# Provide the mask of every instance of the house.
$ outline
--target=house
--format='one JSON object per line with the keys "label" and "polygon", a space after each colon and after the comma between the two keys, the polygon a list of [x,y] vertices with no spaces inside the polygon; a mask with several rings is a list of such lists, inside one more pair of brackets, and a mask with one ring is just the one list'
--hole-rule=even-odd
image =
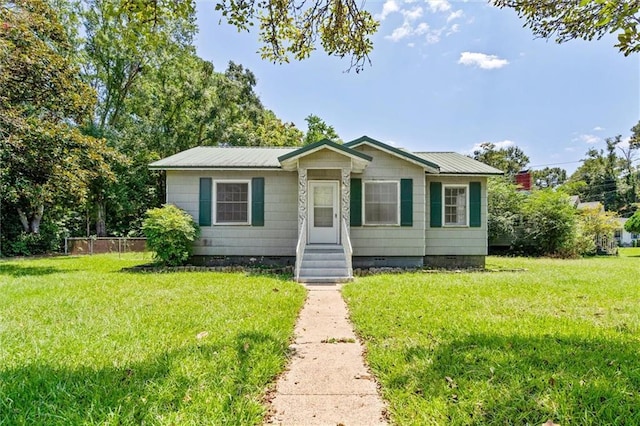
{"label": "house", "polygon": [[624,226],[628,218],[616,218],[619,226],[615,231],[614,236],[618,246],[623,247],[629,247],[633,246],[634,242],[640,239],[640,234],[632,233],[629,232],[624,229]]}
{"label": "house", "polygon": [[460,154],[449,152],[409,152],[364,136],[342,145],[326,140],[302,147],[196,147],[152,163],[150,169],[166,171],[166,201],[188,211],[201,226],[201,236],[194,248],[194,258],[207,265],[236,263],[295,264],[296,279],[303,282],[344,281],[351,279],[353,267],[391,266],[396,267],[483,267],[487,253],[487,176],[503,174],[499,170]]}

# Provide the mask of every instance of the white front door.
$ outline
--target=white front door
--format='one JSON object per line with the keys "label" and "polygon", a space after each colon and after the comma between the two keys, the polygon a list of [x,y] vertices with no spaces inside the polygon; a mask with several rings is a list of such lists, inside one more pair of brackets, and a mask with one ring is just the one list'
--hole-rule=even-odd
{"label": "white front door", "polygon": [[309,183],[309,195],[308,240],[309,244],[337,244],[339,232],[338,211],[338,195],[339,189],[338,182],[334,181],[313,181]]}

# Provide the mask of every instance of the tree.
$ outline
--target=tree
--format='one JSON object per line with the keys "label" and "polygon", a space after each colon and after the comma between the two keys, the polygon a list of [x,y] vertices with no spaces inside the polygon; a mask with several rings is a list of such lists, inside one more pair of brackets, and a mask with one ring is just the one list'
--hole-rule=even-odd
{"label": "tree", "polygon": [[529,158],[518,146],[510,146],[506,148],[500,148],[496,149],[496,145],[492,143],[487,142],[480,144],[480,148],[473,152],[473,158],[478,161],[482,162],[503,171],[507,177],[513,178],[518,172],[526,168],[529,162]]}
{"label": "tree", "polygon": [[566,170],[558,167],[548,168],[550,167],[546,167],[540,170],[536,170],[532,172],[534,184],[540,189],[547,188],[555,188],[565,183],[567,179],[567,175]]}
{"label": "tree", "polygon": [[638,234],[640,234],[640,210],[638,210],[625,222],[624,229],[628,232]]}
{"label": "tree", "polygon": [[334,128],[326,123],[326,122],[317,115],[311,114],[304,119],[307,123],[307,131],[304,137],[303,145],[307,145],[324,139],[328,139],[334,142],[342,143],[342,141],[339,137]]}
{"label": "tree", "polygon": [[640,0],[494,0],[494,4],[501,8],[511,8],[515,10],[520,18],[525,18],[525,26],[530,28],[537,37],[548,38],[555,37],[556,43],[563,43],[573,39],[582,39],[586,40],[599,39],[608,33],[617,33],[618,42],[615,46],[626,56],[632,53],[640,51],[640,34],[637,27],[640,22]]}
{"label": "tree", "polygon": [[[127,104],[141,77],[150,70],[158,67],[171,56],[190,46],[195,32],[195,6],[191,1],[179,2],[166,1],[94,0],[87,0],[82,15],[84,25],[86,42],[84,46],[85,77],[98,92],[98,101],[93,120],[87,127],[87,133],[106,138],[109,146],[121,151],[119,146],[123,140],[120,133],[125,119]],[[91,202],[98,236],[104,236],[108,232],[106,227],[108,202],[114,189],[110,187],[110,183],[101,178],[95,178],[91,185]],[[124,169],[126,164],[118,164],[119,169]]]}
{"label": "tree", "polygon": [[2,4],[0,8],[0,111],[0,161],[3,165],[0,175],[3,190],[0,195],[14,206],[25,232],[37,234],[40,230],[40,224],[47,208],[61,203],[80,203],[86,198],[89,180],[100,176],[110,180],[113,174],[105,160],[114,153],[105,147],[104,141],[81,134],[77,126],[90,116],[95,102],[95,93],[81,78],[78,66],[74,62],[68,35],[52,8],[43,0],[19,0]]}
{"label": "tree", "polygon": [[527,195],[522,192],[517,190],[517,186],[512,183],[504,177],[497,177],[488,179],[488,240],[492,242],[497,240],[506,239],[513,242],[516,238],[516,228],[522,218],[522,208]]}
{"label": "tree", "polygon": [[634,167],[634,163],[636,160],[636,153],[640,148],[640,121],[630,129],[632,133],[629,139],[628,145],[626,147],[622,144],[616,145],[622,154],[621,165],[623,177],[622,178],[625,186],[623,195],[625,206],[625,210],[630,210],[628,209],[638,201],[638,181],[640,176],[636,167]]}
{"label": "tree", "polygon": [[618,223],[614,212],[602,212],[597,208],[587,208],[579,211],[577,219],[578,235],[585,238],[590,244],[580,248],[581,254],[595,254],[598,247],[598,242],[603,240],[608,241],[613,241],[615,231],[618,227]]}
{"label": "tree", "polygon": [[275,0],[255,1],[220,0],[216,7],[229,23],[241,30],[249,30],[256,20],[260,23],[259,36],[263,44],[260,50],[261,56],[265,59],[280,63],[289,61],[290,55],[299,60],[307,58],[319,43],[328,54],[339,57],[351,56],[351,66],[360,71],[369,60],[368,56],[374,47],[370,38],[374,34],[379,25],[368,11],[361,10],[356,0],[313,0],[309,2],[303,0],[279,1]]}

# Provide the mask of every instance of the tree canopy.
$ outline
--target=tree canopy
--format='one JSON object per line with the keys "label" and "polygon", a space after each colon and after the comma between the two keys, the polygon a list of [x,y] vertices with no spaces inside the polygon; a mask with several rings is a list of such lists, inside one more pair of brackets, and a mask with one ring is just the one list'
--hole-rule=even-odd
{"label": "tree canopy", "polygon": [[0,196],[16,207],[24,231],[37,234],[46,207],[67,202],[80,203],[86,198],[90,179],[99,175],[111,180],[112,173],[104,158],[113,154],[102,141],[82,134],[76,126],[92,114],[96,99],[94,90],[82,80],[79,68],[74,61],[68,36],[57,15],[45,0],[6,2],[0,6],[0,99],[0,161],[3,165],[0,178],[3,189]]}
{"label": "tree canopy", "polygon": [[640,234],[640,210],[639,210],[635,212],[633,216],[632,216],[625,222],[624,229],[629,232],[633,233]]}
{"label": "tree canopy", "polygon": [[329,55],[340,57],[351,57],[351,67],[359,72],[369,60],[369,55],[373,48],[371,38],[380,24],[354,0],[292,0],[288,1],[268,0],[263,1],[249,0],[220,0],[216,6],[228,23],[234,25],[240,30],[247,30],[258,22],[259,26],[259,37],[263,44],[259,51],[264,59],[280,63],[289,61],[291,57],[299,60],[307,58],[315,50],[317,41]]}
{"label": "tree canopy", "polygon": [[525,18],[525,26],[530,28],[536,37],[549,38],[555,37],[556,42],[563,43],[573,39],[582,39],[586,40],[599,39],[608,33],[616,33],[619,42],[615,45],[625,56],[640,51],[640,35],[638,28],[640,21],[640,0],[494,0],[494,4],[501,8],[511,8],[515,10],[520,18]]}
{"label": "tree canopy", "polygon": [[308,127],[302,144],[307,145],[324,139],[328,139],[334,142],[342,143],[342,141],[335,130],[333,126],[327,124],[323,119],[316,115],[311,114],[305,118]]}
{"label": "tree canopy", "polygon": [[529,158],[518,146],[509,146],[505,148],[497,148],[494,143],[486,142],[480,145],[480,148],[473,152],[473,158],[484,163],[503,171],[507,177],[512,177],[520,171],[526,168],[529,163]]}

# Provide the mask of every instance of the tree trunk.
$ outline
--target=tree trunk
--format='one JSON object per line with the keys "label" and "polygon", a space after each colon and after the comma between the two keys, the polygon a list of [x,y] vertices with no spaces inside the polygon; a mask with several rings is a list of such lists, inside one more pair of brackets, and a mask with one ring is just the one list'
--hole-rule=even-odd
{"label": "tree trunk", "polygon": [[40,226],[44,211],[44,205],[40,205],[36,207],[35,211],[28,216],[25,212],[18,208],[18,213],[19,219],[23,227],[23,230],[27,233],[39,234]]}
{"label": "tree trunk", "polygon": [[19,219],[23,227],[24,232],[30,233],[29,232],[29,221],[25,213],[19,208],[18,209],[18,213]]}
{"label": "tree trunk", "polygon": [[106,204],[103,200],[96,202],[96,234],[98,237],[102,237],[106,236]]}

